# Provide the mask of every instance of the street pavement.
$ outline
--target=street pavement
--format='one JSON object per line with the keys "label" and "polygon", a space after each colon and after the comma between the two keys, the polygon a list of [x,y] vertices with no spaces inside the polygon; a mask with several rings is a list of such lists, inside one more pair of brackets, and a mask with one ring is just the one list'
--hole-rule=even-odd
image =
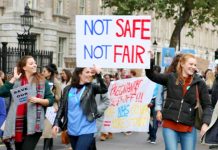
{"label": "street pavement", "polygon": [[[146,142],[147,137],[148,137],[147,133],[139,133],[135,132],[128,136],[122,133],[118,133],[114,134],[113,139],[109,139],[105,141],[99,141],[99,139],[97,139],[97,149],[100,150],[164,150],[164,145],[162,135],[162,130],[160,127],[157,134],[157,139],[156,144],[151,144]],[[67,149],[71,146],[61,144],[60,137],[59,135],[54,141],[54,150],[69,150]],[[207,150],[209,149],[208,146],[202,145],[198,141],[196,150]],[[41,139],[37,146],[36,150],[43,150],[43,139]],[[2,147],[1,145],[0,150],[6,150],[6,149],[3,145]]]}

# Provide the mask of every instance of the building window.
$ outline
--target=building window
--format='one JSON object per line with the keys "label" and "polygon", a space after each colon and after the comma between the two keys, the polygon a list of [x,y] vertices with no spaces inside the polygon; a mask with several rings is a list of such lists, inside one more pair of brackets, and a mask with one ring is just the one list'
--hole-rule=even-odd
{"label": "building window", "polygon": [[99,0],[99,7],[100,5],[99,10],[99,14],[101,15],[105,15],[105,8],[101,7],[104,5],[105,0]]}
{"label": "building window", "polygon": [[40,40],[40,34],[36,34],[35,48],[37,50],[41,49],[40,48],[40,42],[41,38]]}
{"label": "building window", "polygon": [[78,12],[82,15],[86,13],[85,12],[86,0],[80,0],[80,4],[79,9],[80,7],[80,12]]}
{"label": "building window", "polygon": [[60,37],[59,40],[59,45],[57,55],[57,63],[58,67],[62,67],[63,66],[64,56],[64,50],[66,46],[66,38],[64,38]]}
{"label": "building window", "polygon": [[63,15],[63,0],[56,0],[56,14],[59,15]]}
{"label": "building window", "polygon": [[39,0],[28,0],[28,4],[31,10],[32,9],[37,9],[37,1]]}

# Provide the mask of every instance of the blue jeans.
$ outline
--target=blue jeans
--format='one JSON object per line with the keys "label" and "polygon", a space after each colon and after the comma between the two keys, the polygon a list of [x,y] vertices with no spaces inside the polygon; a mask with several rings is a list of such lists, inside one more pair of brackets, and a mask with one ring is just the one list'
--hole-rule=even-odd
{"label": "blue jeans", "polygon": [[150,121],[152,122],[149,123],[149,137],[151,141],[156,141],[156,135],[158,128],[158,122],[156,118],[156,112],[154,108],[154,107],[151,108],[151,112],[150,116],[154,119]]}
{"label": "blue jeans", "polygon": [[94,139],[94,133],[90,133],[92,134],[87,134],[76,136],[69,135],[69,137],[72,149],[75,150],[88,150],[90,146]]}
{"label": "blue jeans", "polygon": [[163,135],[165,146],[165,150],[177,150],[178,148],[178,141],[180,141],[181,145],[181,150],[195,150],[196,146],[197,133],[195,128],[193,126],[192,132],[178,132],[168,128],[163,128]]}

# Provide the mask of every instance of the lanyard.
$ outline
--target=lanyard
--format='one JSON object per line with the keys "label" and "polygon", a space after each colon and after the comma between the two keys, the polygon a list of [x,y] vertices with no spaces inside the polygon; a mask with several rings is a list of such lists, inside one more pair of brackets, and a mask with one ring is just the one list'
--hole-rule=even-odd
{"label": "lanyard", "polygon": [[84,87],[80,90],[78,94],[76,93],[77,89],[78,88],[74,88],[73,91],[75,92],[73,92],[75,96],[76,103],[79,103],[81,97],[85,89],[85,86],[82,86]]}

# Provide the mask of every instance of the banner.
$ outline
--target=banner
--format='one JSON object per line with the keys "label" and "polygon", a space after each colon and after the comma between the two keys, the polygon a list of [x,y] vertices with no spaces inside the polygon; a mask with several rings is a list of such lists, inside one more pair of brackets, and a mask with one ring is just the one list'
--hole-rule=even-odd
{"label": "banner", "polygon": [[27,84],[13,89],[11,90],[10,91],[16,105],[20,105],[26,103],[27,103],[30,90],[30,88],[29,84]]}
{"label": "banner", "polygon": [[196,54],[196,51],[194,49],[182,49],[180,52],[180,53],[185,54],[194,54],[192,55]]}
{"label": "banner", "polygon": [[155,88],[155,83],[151,81],[146,77],[141,77],[139,78],[133,78],[120,80],[111,82],[110,86],[109,87],[108,95],[110,100],[110,104],[109,108],[105,111],[104,115],[104,119],[102,128],[102,132],[124,132],[128,131],[147,132],[149,128],[150,113],[150,109],[147,106],[151,99],[153,94],[154,86]]}
{"label": "banner", "polygon": [[76,59],[77,67],[91,67],[96,63],[99,67],[106,68],[133,68],[137,69],[144,68],[150,68],[150,54],[147,52],[151,50],[151,16],[96,16],[90,15],[86,16],[82,15],[78,15],[76,18]]}
{"label": "banner", "polygon": [[162,67],[168,67],[170,65],[172,61],[175,56],[175,48],[162,48]]}

